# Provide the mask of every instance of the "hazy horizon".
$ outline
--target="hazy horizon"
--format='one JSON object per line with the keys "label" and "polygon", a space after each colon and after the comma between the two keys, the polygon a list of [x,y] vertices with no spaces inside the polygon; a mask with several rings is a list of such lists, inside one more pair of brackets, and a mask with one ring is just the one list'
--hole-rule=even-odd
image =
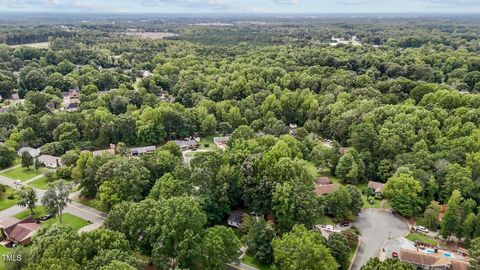
{"label": "hazy horizon", "polygon": [[135,14],[262,14],[401,14],[405,13],[414,14],[480,14],[480,0],[406,0],[401,2],[390,0],[327,0],[320,2],[312,0],[205,0],[136,0],[132,1],[122,0],[115,1],[101,0],[94,1],[90,0],[0,0],[0,12],[7,13],[81,13],[86,12],[90,13]]}

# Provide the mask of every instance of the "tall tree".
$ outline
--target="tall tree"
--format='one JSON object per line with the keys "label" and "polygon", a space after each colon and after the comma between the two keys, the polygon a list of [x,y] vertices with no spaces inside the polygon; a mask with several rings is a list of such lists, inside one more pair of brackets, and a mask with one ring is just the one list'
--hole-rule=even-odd
{"label": "tall tree", "polygon": [[409,173],[399,172],[390,178],[387,182],[384,188],[384,195],[388,198],[393,209],[397,211],[402,215],[410,217],[419,212],[421,204],[421,198],[418,194],[422,191],[422,187],[420,182],[414,179],[414,177]]}
{"label": "tall tree", "polygon": [[47,211],[58,216],[61,224],[62,222],[62,216],[64,208],[72,201],[69,196],[71,189],[71,184],[63,180],[58,180],[52,184],[51,188],[47,190],[42,198],[42,204],[46,206]]}
{"label": "tall tree", "polygon": [[461,203],[463,199],[460,191],[454,190],[448,201],[447,205],[447,209],[442,219],[441,223],[441,227],[440,234],[444,238],[448,240],[453,232],[455,232],[457,226],[461,226],[460,221],[461,223]]}
{"label": "tall tree", "polygon": [[288,270],[296,270],[300,269],[307,270],[332,270],[337,269],[337,263],[325,245],[325,243],[321,235],[313,231],[309,231],[302,225],[295,225],[291,232],[284,234],[281,238],[277,238],[273,240],[272,244],[274,251],[275,264],[281,269]]}
{"label": "tall tree", "polygon": [[33,165],[33,158],[28,151],[23,151],[21,157],[21,161],[22,167],[26,167],[28,171],[31,168],[29,167]]}
{"label": "tall tree", "polygon": [[37,199],[37,195],[33,188],[26,186],[24,186],[17,192],[19,199],[16,204],[23,207],[27,207],[30,210],[32,215],[34,214],[34,210]]}

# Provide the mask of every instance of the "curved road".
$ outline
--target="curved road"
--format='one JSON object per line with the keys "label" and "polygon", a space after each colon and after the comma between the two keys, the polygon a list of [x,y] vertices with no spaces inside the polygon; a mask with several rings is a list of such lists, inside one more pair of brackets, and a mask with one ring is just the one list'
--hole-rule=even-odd
{"label": "curved road", "polygon": [[360,231],[362,240],[361,244],[352,266],[351,270],[358,270],[372,257],[376,257],[379,255],[380,249],[383,243],[390,238],[396,238],[401,237],[407,234],[409,230],[408,224],[406,223],[400,218],[388,211],[369,208],[371,209],[363,209],[354,224],[355,227]]}

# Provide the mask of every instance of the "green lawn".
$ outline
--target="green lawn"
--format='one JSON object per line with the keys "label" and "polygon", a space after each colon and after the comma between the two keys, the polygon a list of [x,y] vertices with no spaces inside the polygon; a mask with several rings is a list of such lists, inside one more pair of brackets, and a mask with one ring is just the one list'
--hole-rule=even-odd
{"label": "green lawn", "polygon": [[422,233],[420,233],[414,232],[416,233],[411,233],[406,236],[407,239],[414,242],[418,240],[418,241],[432,245],[437,245],[439,244],[438,241]]}
{"label": "green lawn", "polygon": [[261,270],[271,270],[272,268],[271,266],[262,264],[263,263],[258,262],[255,258],[248,255],[245,255],[243,258],[242,262],[246,264],[257,268]]}
{"label": "green lawn", "polygon": [[[71,227],[75,230],[77,230],[89,224],[88,221],[68,213],[64,213],[62,216],[62,223]],[[41,206],[37,206],[34,210],[35,214],[33,217],[38,218],[45,215],[46,214],[45,207]],[[42,223],[42,226],[46,226],[47,227],[51,226],[56,223],[59,222],[59,218],[52,218]],[[23,219],[29,216],[30,214],[30,210],[26,210],[14,216],[14,217],[19,219]]]}
{"label": "green lawn", "polygon": [[381,204],[381,200],[376,199],[372,197],[368,197],[371,199],[374,199],[374,203],[373,205],[369,203],[367,197],[362,195],[363,204],[363,208],[380,208]]}
{"label": "green lawn", "polygon": [[8,199],[8,196],[15,193],[15,190],[11,188],[7,187],[7,189],[5,193],[0,197],[0,211],[11,207],[15,205],[17,201],[15,197],[15,199]]}
{"label": "green lawn", "polygon": [[349,256],[349,265],[351,265],[353,258],[354,255],[358,245],[359,244],[357,240],[357,243],[350,249]]}
{"label": "green lawn", "polygon": [[21,167],[17,167],[17,168],[12,169],[5,172],[2,175],[12,179],[14,180],[18,180],[25,181],[30,179],[34,177],[45,173],[47,170],[43,168],[39,168],[38,170],[31,168],[28,170],[25,168]]}
{"label": "green lawn", "polygon": [[322,215],[322,216],[318,218],[315,222],[317,224],[327,225],[331,224],[335,224],[335,222],[329,217],[325,215]]}
{"label": "green lawn", "polygon": [[4,255],[10,254],[12,251],[12,249],[7,248],[2,245],[0,245],[0,270],[1,270],[5,269],[5,265],[4,261],[3,256]]}
{"label": "green lawn", "polygon": [[[218,134],[216,135],[211,135],[203,137],[200,138],[199,147],[199,149],[215,149],[216,147],[216,146],[213,141],[213,140],[214,139],[212,138],[222,136]],[[210,145],[207,147],[203,146],[206,144]]]}
{"label": "green lawn", "polygon": [[48,184],[50,183],[46,177],[43,177],[41,178],[29,183],[30,186],[40,189],[44,190],[48,189]]}

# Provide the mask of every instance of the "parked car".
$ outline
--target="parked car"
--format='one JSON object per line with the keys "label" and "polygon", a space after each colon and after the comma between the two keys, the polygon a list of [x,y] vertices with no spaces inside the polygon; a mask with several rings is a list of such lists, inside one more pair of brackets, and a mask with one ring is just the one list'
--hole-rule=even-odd
{"label": "parked car", "polygon": [[15,180],[12,182],[16,185],[23,185],[23,182],[19,180]]}
{"label": "parked car", "polygon": [[373,199],[369,199],[368,203],[369,201],[369,204],[373,205],[375,203]]}
{"label": "parked car", "polygon": [[351,224],[348,222],[343,222],[339,225],[342,227],[347,227]]}
{"label": "parked car", "polygon": [[425,227],[421,226],[417,226],[416,231],[418,232],[429,233],[429,230]]}
{"label": "parked car", "polygon": [[53,217],[53,214],[48,214],[40,218],[41,221],[45,221]]}
{"label": "parked car", "polygon": [[398,253],[396,252],[392,252],[392,256],[393,258],[397,258],[398,257]]}
{"label": "parked car", "polygon": [[332,225],[328,225],[325,227],[325,231],[332,232],[336,231],[335,230],[333,226]]}

